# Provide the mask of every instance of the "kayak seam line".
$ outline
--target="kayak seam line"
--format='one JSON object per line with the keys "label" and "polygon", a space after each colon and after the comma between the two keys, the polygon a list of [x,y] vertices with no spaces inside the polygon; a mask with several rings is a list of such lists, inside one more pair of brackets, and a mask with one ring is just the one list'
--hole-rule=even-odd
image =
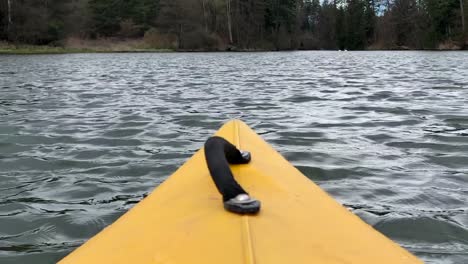
{"label": "kayak seam line", "polygon": [[236,144],[238,149],[242,149],[240,143],[239,126],[238,122],[236,119],[234,122],[234,140],[237,142],[233,142]]}
{"label": "kayak seam line", "polygon": [[[247,215],[243,215],[245,216],[242,216],[242,232],[244,236],[244,244],[243,244],[245,256],[245,263],[248,264],[254,264],[254,257],[252,239],[250,229],[249,217]],[[240,136],[239,121],[235,119],[234,124],[234,139],[238,149],[242,149],[241,145]],[[239,176],[240,176],[241,171],[240,167],[237,171]]]}
{"label": "kayak seam line", "polygon": [[245,250],[245,260],[246,264],[254,264],[254,255],[252,242],[250,230],[249,217],[247,216],[243,216],[243,228],[245,239],[244,252]]}

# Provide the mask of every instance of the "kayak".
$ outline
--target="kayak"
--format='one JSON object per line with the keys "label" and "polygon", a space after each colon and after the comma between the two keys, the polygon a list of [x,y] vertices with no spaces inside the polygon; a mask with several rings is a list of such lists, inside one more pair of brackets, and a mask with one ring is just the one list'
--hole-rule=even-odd
{"label": "kayak", "polygon": [[230,165],[234,178],[253,196],[261,202],[261,210],[256,214],[236,214],[223,209],[223,201],[210,176],[202,148],[198,151],[171,176],[151,193],[116,221],[64,258],[59,264],[85,264],[102,263],[125,264],[132,263],[147,264],[151,263],[178,264],[196,263],[253,264],[315,263],[336,264],[352,263],[359,264],[404,264],[424,263],[410,253],[374,229],[340,204],[295,168],[243,122],[237,119],[225,124],[215,135],[224,138],[236,147],[251,152],[251,159],[248,164]]}

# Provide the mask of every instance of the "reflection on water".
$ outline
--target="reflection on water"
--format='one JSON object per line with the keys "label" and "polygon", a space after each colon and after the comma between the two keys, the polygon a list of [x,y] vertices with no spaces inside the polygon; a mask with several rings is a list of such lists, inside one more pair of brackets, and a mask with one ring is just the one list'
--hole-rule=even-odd
{"label": "reflection on water", "polygon": [[242,118],[305,174],[366,221],[429,263],[468,263],[468,53],[458,52],[284,52],[286,53],[108,54],[26,56],[0,56],[0,263],[53,263],[81,244],[130,208],[175,170],[223,123],[232,118]]}

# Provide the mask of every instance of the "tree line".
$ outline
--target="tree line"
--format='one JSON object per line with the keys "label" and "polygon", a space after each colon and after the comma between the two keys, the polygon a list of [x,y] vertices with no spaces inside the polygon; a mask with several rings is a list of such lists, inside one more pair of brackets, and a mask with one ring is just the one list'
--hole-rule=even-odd
{"label": "tree line", "polygon": [[296,49],[346,49],[350,50],[369,49],[433,49],[446,42],[464,45],[467,33],[467,19],[465,15],[468,5],[466,0],[0,0],[0,41],[41,45],[61,45],[64,40],[71,37],[85,39],[125,39],[142,38],[154,47],[192,50],[197,49],[213,50],[220,49],[262,49],[273,50]]}

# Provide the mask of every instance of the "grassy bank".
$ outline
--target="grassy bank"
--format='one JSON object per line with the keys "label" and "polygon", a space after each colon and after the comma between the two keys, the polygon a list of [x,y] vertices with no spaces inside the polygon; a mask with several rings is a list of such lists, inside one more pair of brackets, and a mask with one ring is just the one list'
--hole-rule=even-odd
{"label": "grassy bank", "polygon": [[78,53],[99,52],[95,50],[83,49],[75,49],[62,47],[42,46],[26,46],[22,45],[18,46],[11,46],[11,45],[7,47],[3,46],[0,47],[0,54],[61,54],[74,53]]}
{"label": "grassy bank", "polygon": [[0,47],[0,54],[9,54],[26,55],[31,54],[29,55],[38,54],[62,54],[85,53],[111,53],[118,52],[122,53],[129,52],[170,52],[173,50],[155,49],[127,49],[123,50],[105,49],[99,48],[101,49],[80,49],[63,47],[41,46],[18,46],[14,47],[10,47],[6,48],[4,47]]}
{"label": "grassy bank", "polygon": [[151,47],[141,40],[113,40],[107,39],[95,40],[91,40],[69,39],[55,46],[47,45],[34,45],[16,44],[0,42],[0,54],[58,54],[81,53],[101,53],[124,52],[168,52],[174,50],[168,49],[160,49]]}

